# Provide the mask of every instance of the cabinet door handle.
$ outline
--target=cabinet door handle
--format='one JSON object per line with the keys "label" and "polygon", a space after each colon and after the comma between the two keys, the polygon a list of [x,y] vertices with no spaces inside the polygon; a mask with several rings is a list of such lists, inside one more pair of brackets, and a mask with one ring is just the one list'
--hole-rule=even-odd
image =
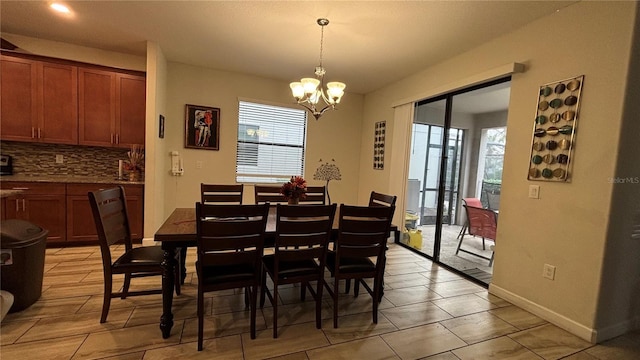
{"label": "cabinet door handle", "polygon": [[32,127],[32,132],[31,137],[34,138],[35,138],[35,129],[36,128]]}
{"label": "cabinet door handle", "polygon": [[38,138],[41,138],[41,128],[38,128]]}
{"label": "cabinet door handle", "polygon": [[116,144],[119,144],[119,134],[116,134]]}
{"label": "cabinet door handle", "polygon": [[24,199],[22,199],[23,208],[23,212],[27,211],[26,210],[26,200]]}
{"label": "cabinet door handle", "polygon": [[14,187],[11,189],[16,190],[29,190],[29,188],[27,187]]}
{"label": "cabinet door handle", "polygon": [[19,210],[19,199],[17,199],[15,200],[16,204],[16,214]]}
{"label": "cabinet door handle", "polygon": [[111,137],[110,143],[111,142],[113,145],[114,141],[114,135],[112,132]]}

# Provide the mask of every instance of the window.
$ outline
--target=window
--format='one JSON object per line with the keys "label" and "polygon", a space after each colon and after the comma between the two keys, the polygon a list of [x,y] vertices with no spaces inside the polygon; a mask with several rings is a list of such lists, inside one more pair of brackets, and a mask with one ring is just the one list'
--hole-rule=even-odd
{"label": "window", "polygon": [[279,183],[289,180],[291,176],[297,175],[302,176],[304,172],[304,162],[307,114],[305,110],[240,101],[239,106],[238,138],[236,168],[236,182],[266,183]]}

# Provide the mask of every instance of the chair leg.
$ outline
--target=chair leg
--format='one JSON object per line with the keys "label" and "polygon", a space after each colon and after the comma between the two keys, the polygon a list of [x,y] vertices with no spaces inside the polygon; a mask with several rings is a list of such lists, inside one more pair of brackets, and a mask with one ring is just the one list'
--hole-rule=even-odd
{"label": "chair leg", "polygon": [[260,288],[261,293],[260,298],[260,306],[261,310],[263,308],[265,303],[266,285],[266,281],[267,275],[265,271],[262,271],[261,276],[262,280],[262,284]]}
{"label": "chair leg", "polygon": [[494,259],[495,252],[492,252],[491,259],[490,257],[489,267],[491,267],[493,263]]}
{"label": "chair leg", "polygon": [[105,275],[104,284],[104,296],[103,301],[102,312],[100,322],[101,323],[107,322],[106,321],[110,306],[111,295],[112,289],[112,280],[111,276],[106,277]]}
{"label": "chair leg", "polygon": [[339,288],[339,281],[337,277],[336,276],[334,283],[333,301],[334,305],[333,306],[333,324],[334,328],[338,328],[338,308]]}
{"label": "chair leg", "polygon": [[379,301],[377,301],[380,297],[380,286],[381,288],[382,273],[374,278],[374,287],[372,297],[373,303],[372,301],[373,315],[373,323],[376,324],[378,323],[378,309]]}
{"label": "chair leg", "polygon": [[300,297],[301,301],[305,301],[306,297],[306,288],[308,284],[308,283],[305,282],[300,284],[300,292],[301,290]]}
{"label": "chair leg", "polygon": [[486,250],[485,242],[485,238],[483,236],[482,241],[482,249],[485,250]]}
{"label": "chair leg", "polygon": [[464,238],[464,234],[463,234],[459,241],[455,254],[456,255],[457,255],[460,249],[462,242]]}
{"label": "chair leg", "polygon": [[203,333],[204,311],[204,295],[202,289],[199,284],[197,299],[197,305],[198,327],[198,351],[201,351],[203,348]]}
{"label": "chair leg", "polygon": [[278,328],[277,328],[278,306],[278,286],[276,281],[274,281],[273,302],[272,306],[273,308],[273,339],[277,338],[277,334]]}
{"label": "chair leg", "polygon": [[466,233],[467,229],[467,222],[465,222],[459,233],[457,237],[459,239]]}
{"label": "chair leg", "polygon": [[354,284],[354,297],[358,297],[359,293],[360,283],[360,279],[355,279]]}
{"label": "chair leg", "polygon": [[351,279],[346,279],[345,282],[345,294],[348,294],[350,290],[351,284]]}
{"label": "chair leg", "polygon": [[125,273],[123,288],[122,292],[121,299],[126,299],[130,285],[131,279],[131,273]]}
{"label": "chair leg", "polygon": [[256,310],[257,304],[257,295],[258,287],[256,283],[252,288],[248,287],[247,286],[247,290],[251,291],[250,297],[251,299],[251,310],[250,329],[250,333],[251,339],[255,339],[256,337],[256,316],[257,308]]}
{"label": "chair leg", "polygon": [[245,309],[245,310],[249,308],[250,308],[250,287],[245,287],[244,290]]}
{"label": "chair leg", "polygon": [[323,285],[323,281],[322,277],[320,277],[317,282],[316,295],[316,325],[317,329],[321,329],[322,325],[322,314],[321,316],[322,309],[322,305]]}

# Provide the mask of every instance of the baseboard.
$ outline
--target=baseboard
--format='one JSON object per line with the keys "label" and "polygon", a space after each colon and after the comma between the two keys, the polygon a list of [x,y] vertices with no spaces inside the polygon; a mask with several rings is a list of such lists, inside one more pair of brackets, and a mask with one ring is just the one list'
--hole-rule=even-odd
{"label": "baseboard", "polygon": [[142,241],[142,245],[145,246],[159,246],[160,244],[161,243],[157,242],[152,238],[143,238]]}
{"label": "baseboard", "polygon": [[513,293],[493,284],[489,284],[489,293],[499,297],[525,310],[530,312],[539,317],[585,340],[594,344],[603,336],[599,336],[598,331],[578,323],[545,307],[540,305]]}

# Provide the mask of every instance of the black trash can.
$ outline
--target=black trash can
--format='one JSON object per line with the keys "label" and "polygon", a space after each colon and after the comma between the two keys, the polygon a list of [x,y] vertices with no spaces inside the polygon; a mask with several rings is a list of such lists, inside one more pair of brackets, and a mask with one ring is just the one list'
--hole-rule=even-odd
{"label": "black trash can", "polygon": [[42,290],[46,244],[48,231],[30,222],[16,219],[0,221],[0,275],[1,279],[0,288],[14,294],[14,303],[9,312],[20,311],[30,306],[40,298]]}

